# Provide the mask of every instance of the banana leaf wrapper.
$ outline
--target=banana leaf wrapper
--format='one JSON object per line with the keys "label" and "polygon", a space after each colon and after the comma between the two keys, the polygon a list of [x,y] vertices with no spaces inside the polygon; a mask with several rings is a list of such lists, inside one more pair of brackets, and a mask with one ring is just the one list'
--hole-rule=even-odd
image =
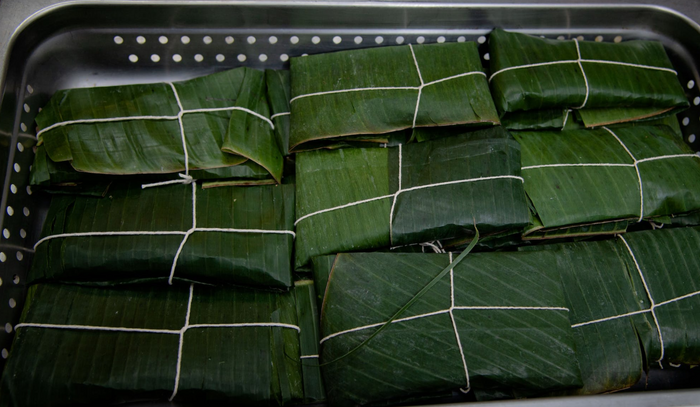
{"label": "banana leaf wrapper", "polygon": [[317,305],[315,286],[313,280],[300,280],[295,282],[294,292],[295,294],[298,320],[301,330],[299,338],[301,355],[300,361],[304,382],[304,402],[311,403],[325,401],[325,389],[323,383],[319,362],[320,354],[320,329],[319,324],[320,316]]}
{"label": "banana leaf wrapper", "polygon": [[[364,341],[451,262],[448,254],[346,253],[338,255],[329,277],[321,315],[322,351],[321,358],[329,406],[360,405],[398,401],[422,394],[438,394],[462,388],[489,390],[516,388],[527,394],[580,386],[581,382],[568,314],[558,272],[555,252],[539,252],[472,253],[375,337],[346,357],[336,360]],[[537,308],[514,309],[509,307]]]}
{"label": "banana leaf wrapper", "polygon": [[[700,358],[700,318],[697,311],[700,305],[700,263],[692,256],[687,256],[700,245],[700,228],[678,228],[628,233],[623,237],[603,241],[530,247],[525,250],[558,250],[559,268],[570,314],[576,345],[576,350],[584,385],[573,393],[590,394],[618,391],[635,385],[643,376],[643,371],[655,367],[672,364],[697,364]],[[655,308],[652,315],[652,300]]]}
{"label": "banana leaf wrapper", "polygon": [[[276,186],[202,188],[198,185],[175,185],[143,189],[137,184],[114,184],[104,198],[69,195],[54,195],[42,232],[42,238],[59,235],[39,242],[29,275],[29,282],[52,281],[105,285],[174,279],[219,284],[229,284],[286,289],[292,285],[291,272],[293,237],[292,233],[261,233],[257,231],[292,231],[294,218],[294,185],[285,184]],[[193,190],[196,191],[196,229],[183,241],[185,233],[193,227]],[[88,234],[121,232],[125,235],[97,236]],[[148,235],[157,232],[177,232],[169,235]],[[60,236],[75,233],[89,236]],[[173,263],[182,244],[174,269]]]}
{"label": "banana leaf wrapper", "polygon": [[275,127],[274,131],[280,152],[285,156],[289,154],[290,108],[291,91],[290,78],[290,70],[271,70],[269,69],[265,71],[265,78],[267,89],[267,97],[271,115],[270,117]]}
{"label": "banana leaf wrapper", "polygon": [[[507,230],[521,231],[529,222],[529,213],[520,172],[520,153],[518,144],[500,126],[458,136],[393,148],[344,149],[332,151],[312,151],[298,154],[296,163],[297,191],[297,214],[296,268],[307,265],[312,257],[349,251],[370,250],[472,235],[475,223],[482,235]],[[401,155],[400,180],[399,175],[399,150]]]}
{"label": "banana leaf wrapper", "polygon": [[323,147],[324,143],[333,145],[341,138],[389,133],[409,128],[475,124],[488,126],[499,123],[475,42],[386,47],[347,51],[293,58],[290,67],[292,77],[291,122],[290,147],[293,152]]}
{"label": "banana leaf wrapper", "polygon": [[[242,403],[248,405],[283,405],[304,401],[307,377],[301,366],[305,324],[298,321],[297,306],[310,292],[302,290],[280,293],[196,286],[189,288],[184,285],[157,288],[140,286],[127,289],[81,287],[72,285],[41,285],[30,286],[27,304],[18,327],[9,359],[2,376],[0,401],[5,406],[35,406],[91,404],[95,405],[147,400],[167,400],[175,394],[174,401],[192,403]],[[96,328],[92,330],[78,329],[85,326]]]}
{"label": "banana leaf wrapper", "polygon": [[512,132],[522,149],[522,171],[526,191],[537,219],[525,234],[525,238],[547,238],[547,231],[559,231],[555,234],[562,234],[566,228],[607,223],[615,223],[608,227],[601,227],[601,233],[613,234],[625,229],[624,221],[634,222],[657,217],[692,213],[700,210],[700,159],[668,126],[636,126],[611,129],[607,128],[556,132]]}
{"label": "banana leaf wrapper", "polygon": [[[49,161],[59,166],[61,173],[71,169],[75,172],[108,175],[124,175],[147,174],[171,179],[189,170],[194,178],[260,178],[262,172],[279,182],[282,176],[283,158],[274,132],[269,122],[270,110],[267,99],[265,76],[263,72],[244,67],[172,84],[164,83],[64,90],[57,92],[36,118],[39,130],[39,145],[44,147],[46,162],[41,162],[32,178],[34,183],[47,182],[56,183],[65,181],[65,174],[54,181],[51,177],[58,171]],[[184,134],[187,157],[184,151],[181,130]],[[72,180],[81,180],[79,173]],[[178,113],[184,112],[178,121]]]}
{"label": "banana leaf wrapper", "polygon": [[613,44],[592,42],[549,40],[497,29],[490,34],[489,41],[492,74],[490,80],[494,101],[504,125],[511,129],[562,129],[573,108],[586,127],[591,127],[652,118],[676,113],[689,106],[682,87],[661,43],[650,41],[631,41]]}

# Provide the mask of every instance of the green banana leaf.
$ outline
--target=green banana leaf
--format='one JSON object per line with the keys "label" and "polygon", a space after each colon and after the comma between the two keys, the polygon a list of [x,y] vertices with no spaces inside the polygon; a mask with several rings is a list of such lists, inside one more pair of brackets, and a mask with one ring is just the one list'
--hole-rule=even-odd
{"label": "green banana leaf", "polygon": [[[489,36],[490,61],[492,73],[489,79],[495,103],[504,124],[510,129],[561,129],[570,109],[576,109],[576,113],[587,127],[591,127],[644,119],[676,113],[690,106],[661,43],[649,41],[631,41],[613,44],[592,42],[552,40],[496,29]],[[655,66],[662,69],[648,69]]]}
{"label": "green banana leaf", "polygon": [[[656,365],[662,357],[662,344],[659,333],[663,339],[663,358],[660,362],[667,367],[669,363],[694,365],[700,363],[700,316],[697,311],[700,306],[700,261],[691,255],[700,244],[700,228],[678,228],[628,233],[621,238],[604,241],[534,247],[529,249],[559,249],[559,268],[574,330],[577,354],[584,384],[576,393],[587,394],[615,391],[630,387],[640,380],[643,369]],[[654,315],[649,311],[651,307],[650,296],[654,302]]]}
{"label": "green banana leaf", "polygon": [[[201,403],[228,403],[265,406],[290,404],[304,400],[307,376],[300,364],[302,332],[306,326],[298,323],[296,301],[311,301],[306,290],[284,293],[192,286],[161,287],[97,288],[63,285],[39,285],[30,286],[27,301],[1,381],[0,404],[7,406],[34,406],[87,404],[100,405],[146,400],[169,400],[178,384],[174,402]],[[116,331],[78,329],[82,326],[116,328]],[[119,328],[138,329],[143,331],[124,331]],[[70,330],[59,326],[71,325]]]}
{"label": "green banana leaf", "polygon": [[674,214],[678,215],[698,211],[700,207],[700,158],[667,126],[635,126],[611,129],[577,130],[557,132],[514,132],[513,136],[521,145],[523,174],[525,189],[533,205],[540,227],[536,224],[531,230],[546,235],[547,230],[573,226],[577,227],[604,222],[636,221]]}
{"label": "green banana leaf", "polygon": [[469,124],[493,125],[499,123],[475,42],[371,48],[300,57],[291,59],[292,90],[290,147],[292,152],[322,147],[324,143],[333,145],[342,137],[368,134],[373,135],[393,132],[402,129]]}
{"label": "green banana leaf", "polygon": [[[282,176],[282,154],[269,120],[270,113],[266,96],[266,84],[263,72],[247,68],[236,69],[172,84],[164,83],[64,90],[57,92],[36,118],[39,129],[39,144],[45,147],[46,160],[58,165],[66,163],[75,171],[83,173],[117,175],[152,174],[173,178],[187,170],[200,171],[210,178],[239,177],[249,175],[259,176],[259,167],[279,182]],[[39,181],[51,180],[54,172],[48,163],[37,169],[43,175],[34,177]],[[187,150],[186,161],[178,115],[181,110],[212,109],[185,113],[181,118]],[[254,165],[245,171],[228,169],[249,162]],[[98,120],[98,122],[72,122],[76,120]],[[147,118],[122,120],[117,118],[142,117]],[[240,109],[249,109],[260,117]]]}
{"label": "green banana leaf", "polygon": [[[42,238],[53,235],[84,233],[122,232],[126,235],[110,236],[60,236],[39,242],[27,282],[52,281],[107,285],[169,279],[171,275],[176,280],[255,286],[285,289],[291,285],[291,260],[294,237],[291,233],[261,233],[257,231],[293,231],[294,185],[286,184],[274,186],[202,188],[198,185],[174,185],[143,189],[137,184],[113,184],[104,198],[68,195],[54,195],[42,233]],[[210,230],[197,229],[186,237],[173,272],[173,263],[184,238],[184,233],[193,227],[193,190],[196,190],[196,227]],[[155,231],[175,232],[169,235],[147,235]],[[144,236],[128,232],[146,232]]]}
{"label": "green banana leaf", "polygon": [[265,72],[265,78],[266,82],[268,103],[270,107],[271,119],[275,126],[275,134],[280,151],[284,156],[289,154],[290,107],[291,92],[290,77],[289,70],[273,70],[267,69]]}
{"label": "green banana leaf", "polygon": [[320,338],[319,323],[320,317],[316,301],[316,294],[313,280],[300,280],[295,282],[294,292],[295,294],[298,320],[301,330],[299,335],[300,347],[300,360],[304,383],[304,402],[319,402],[325,400],[325,390],[323,384],[319,362],[320,348],[319,342]]}
{"label": "green banana leaf", "polygon": [[[295,255],[295,268],[303,267],[315,256],[351,251],[376,249],[473,235],[474,225],[485,235],[506,230],[522,231],[530,219],[520,173],[520,147],[501,126],[475,132],[428,142],[411,144],[397,148],[347,149],[298,153],[296,164],[297,190],[297,237]],[[399,195],[399,151],[401,151],[401,191]],[[476,180],[483,177],[505,177],[492,179]]]}
{"label": "green banana leaf", "polygon": [[350,355],[340,358],[367,338],[451,262],[448,254],[361,253],[339,254],[330,275],[321,313],[322,353],[320,358],[330,406],[359,405],[388,401],[397,401],[417,395],[436,393],[463,388],[490,390],[516,388],[529,394],[581,386],[581,379],[575,355],[571,328],[557,269],[557,260],[553,251],[537,252],[472,253],[384,330]]}

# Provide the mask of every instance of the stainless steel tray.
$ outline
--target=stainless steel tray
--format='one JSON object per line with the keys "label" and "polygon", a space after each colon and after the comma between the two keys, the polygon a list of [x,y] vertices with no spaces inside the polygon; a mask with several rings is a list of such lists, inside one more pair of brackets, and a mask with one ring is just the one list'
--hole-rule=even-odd
{"label": "stainless steel tray", "polygon": [[[534,5],[513,0],[513,4],[386,2],[358,3],[323,2],[157,1],[122,1],[0,0],[0,176],[4,178],[0,211],[0,371],[4,364],[24,300],[24,280],[46,211],[48,197],[28,188],[29,169],[33,159],[32,147],[35,143],[34,116],[57,89],[184,79],[244,65],[259,68],[283,68],[291,56],[347,49],[410,43],[477,40],[485,63],[488,67],[488,52],[484,37],[494,26],[554,38],[577,38],[587,41],[617,41],[631,39],[662,40],[677,70],[692,107],[680,116],[684,137],[696,151],[700,148],[700,25],[700,8],[695,0],[657,0],[667,5],[637,4],[624,0],[619,4],[574,4],[568,1]],[[700,403],[700,380],[696,374],[695,390],[652,392],[570,399],[568,403],[671,405]]]}

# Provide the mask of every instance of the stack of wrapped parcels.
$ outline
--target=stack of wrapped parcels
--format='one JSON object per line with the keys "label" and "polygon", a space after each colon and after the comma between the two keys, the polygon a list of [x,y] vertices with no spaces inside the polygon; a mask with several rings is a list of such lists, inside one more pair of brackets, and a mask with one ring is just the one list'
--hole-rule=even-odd
{"label": "stack of wrapped parcels", "polygon": [[700,262],[692,254],[700,245],[700,158],[684,142],[674,114],[689,106],[663,45],[648,41],[609,43],[551,40],[495,29],[489,37],[490,71],[483,68],[475,42],[379,47],[292,58],[288,72],[240,68],[182,82],[67,90],[56,93],[37,118],[38,139],[31,181],[52,197],[28,277],[28,297],[0,385],[0,405],[69,405],[154,400],[275,405],[327,402],[330,406],[385,405],[453,399],[456,393],[475,400],[604,393],[630,388],[656,368],[700,365]]}

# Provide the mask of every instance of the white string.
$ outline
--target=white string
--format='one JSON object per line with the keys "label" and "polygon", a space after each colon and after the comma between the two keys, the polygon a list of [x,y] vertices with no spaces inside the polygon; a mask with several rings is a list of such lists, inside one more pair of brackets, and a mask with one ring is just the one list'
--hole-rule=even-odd
{"label": "white string", "polygon": [[[68,125],[81,124],[106,123],[111,122],[141,120],[177,120],[179,127],[184,156],[185,174],[177,174],[182,178],[179,180],[172,180],[142,185],[142,188],[155,187],[174,184],[189,184],[193,182],[193,178],[189,174],[189,158],[183,121],[183,115],[191,113],[204,113],[224,111],[232,111],[237,110],[245,112],[266,121],[274,131],[275,127],[271,119],[261,114],[247,108],[234,106],[217,108],[184,109],[178,92],[174,84],[170,82],[166,82],[172,89],[179,111],[177,115],[173,116],[138,116],[116,117],[96,119],[84,119],[72,120],[55,123],[37,132],[37,138],[42,134],[56,128]],[[286,113],[281,113],[277,115],[282,115]]]}
{"label": "white string", "polygon": [[644,199],[643,186],[641,177],[638,166],[638,162],[636,158],[622,141],[615,133],[605,126],[601,127],[609,132],[622,146],[634,162],[634,167],[637,175],[639,187],[640,195],[640,215],[638,221],[639,222],[643,221],[644,211]]}
{"label": "white string", "polygon": [[402,189],[402,145],[398,144],[398,190],[393,194],[381,196],[353,202],[346,204],[320,210],[307,214],[298,218],[294,224],[296,226],[303,220],[320,214],[350,207],[375,201],[384,199],[393,198],[390,213],[390,242],[393,242],[393,220],[394,212],[398,196],[402,193],[417,190],[441,186],[498,179],[512,179],[519,180],[524,183],[524,179],[521,176],[507,175],[482,177],[442,182],[411,187]]}
{"label": "white string", "polygon": [[[177,358],[175,381],[169,401],[173,400],[177,394],[181,375],[182,349],[183,351],[184,334],[190,329],[213,328],[263,327],[275,327],[291,329],[301,332],[300,327],[295,325],[283,323],[240,323],[218,324],[189,324],[192,306],[194,284],[190,284],[188,302],[185,320],[185,323],[180,330],[113,327],[82,325],[67,325],[35,323],[23,323],[17,324],[14,328],[15,330],[26,327],[53,329],[80,330],[116,332],[132,332],[139,333],[170,334],[179,335],[178,351]],[[311,355],[307,356],[301,356],[302,359],[307,358],[318,357],[318,355]]]}
{"label": "white string", "polygon": [[611,134],[625,150],[633,161],[631,164],[625,163],[569,163],[547,164],[527,166],[521,168],[521,170],[529,170],[543,168],[576,167],[634,167],[637,175],[640,194],[640,215],[637,222],[642,222],[644,215],[644,201],[643,186],[640,172],[638,166],[639,163],[676,158],[700,158],[697,154],[685,154],[665,155],[646,158],[637,160],[628,148],[616,134],[608,128],[604,126],[602,128]]}
{"label": "white string", "polygon": [[572,111],[571,109],[566,109],[566,112],[565,117],[563,121],[563,124],[561,130],[565,130],[564,129],[567,123],[569,115]]}
{"label": "white string", "polygon": [[300,356],[300,359],[306,359],[319,358],[319,355],[315,354],[317,355],[308,355]]}
{"label": "white string", "polygon": [[626,247],[634,262],[650,302],[650,306],[649,310],[651,313],[658,332],[661,350],[661,354],[658,360],[659,364],[664,357],[664,346],[663,337],[659,323],[654,309],[656,306],[653,297],[652,297],[646,281],[643,274],[638,262],[633,252],[624,237],[620,235],[618,235]]}
{"label": "white string", "polygon": [[[470,379],[466,362],[466,360],[461,341],[455,320],[453,312],[455,308],[454,283],[454,271],[452,267],[450,270],[450,286],[451,304],[449,309],[449,313],[451,320],[462,362],[464,370],[466,382],[466,388],[460,388],[461,392],[467,394],[470,390]],[[453,257],[452,252],[449,252],[449,261],[451,265],[453,261]]]}
{"label": "white string", "polygon": [[167,284],[172,285],[175,271],[179,258],[186,243],[190,235],[201,232],[236,233],[286,234],[291,235],[293,239],[297,236],[294,231],[286,230],[250,229],[224,228],[198,228],[196,217],[196,201],[197,181],[191,182],[192,194],[192,227],[186,231],[124,231],[90,232],[65,233],[46,236],[38,241],[34,246],[35,251],[40,244],[53,239],[59,238],[82,237],[111,236],[146,236],[169,235],[181,235],[183,237],[174,256]]}
{"label": "white string", "polygon": [[270,120],[273,120],[278,117],[283,116],[289,115],[292,113],[290,112],[280,112],[282,113],[277,113],[270,116]]}
{"label": "white string", "polygon": [[579,44],[577,39],[573,39],[575,44],[578,58],[577,59],[577,63],[581,71],[584,80],[585,86],[586,91],[584,100],[581,106],[578,107],[578,109],[584,108],[588,100],[589,96],[589,85],[587,77],[584,69],[582,63],[582,59]]}
{"label": "white string", "polygon": [[298,99],[316,96],[320,96],[343,93],[371,91],[394,90],[416,90],[418,91],[412,124],[412,128],[415,128],[422,94],[422,89],[427,86],[433,85],[442,82],[472,75],[482,75],[487,78],[487,76],[484,72],[478,71],[472,71],[454,75],[425,83],[415,54],[413,49],[412,44],[408,44],[419,79],[421,85],[418,86],[377,87],[372,87],[354,88],[338,90],[315,92],[296,96],[290,99],[290,104]]}
{"label": "white string", "polygon": [[177,394],[179,388],[179,384],[181,372],[182,351],[183,347],[184,339],[184,334],[188,327],[191,313],[191,309],[193,298],[193,290],[194,284],[190,284],[188,301],[186,313],[185,323],[182,328],[179,335],[178,352],[177,356],[176,371],[175,381],[173,390],[172,394],[169,399],[171,402]]}
{"label": "white string", "polygon": [[[538,63],[526,64],[504,68],[493,73],[489,78],[490,83],[494,77],[499,74],[505,72],[518,69],[525,69],[537,67],[561,64],[584,63],[597,63],[633,67],[642,69],[657,70],[672,73],[678,75],[677,71],[669,68],[648,65],[611,61],[603,60],[585,59],[580,57],[580,51],[579,54],[579,58],[574,60],[570,60],[554,61]],[[573,40],[578,43],[576,39]]]}

